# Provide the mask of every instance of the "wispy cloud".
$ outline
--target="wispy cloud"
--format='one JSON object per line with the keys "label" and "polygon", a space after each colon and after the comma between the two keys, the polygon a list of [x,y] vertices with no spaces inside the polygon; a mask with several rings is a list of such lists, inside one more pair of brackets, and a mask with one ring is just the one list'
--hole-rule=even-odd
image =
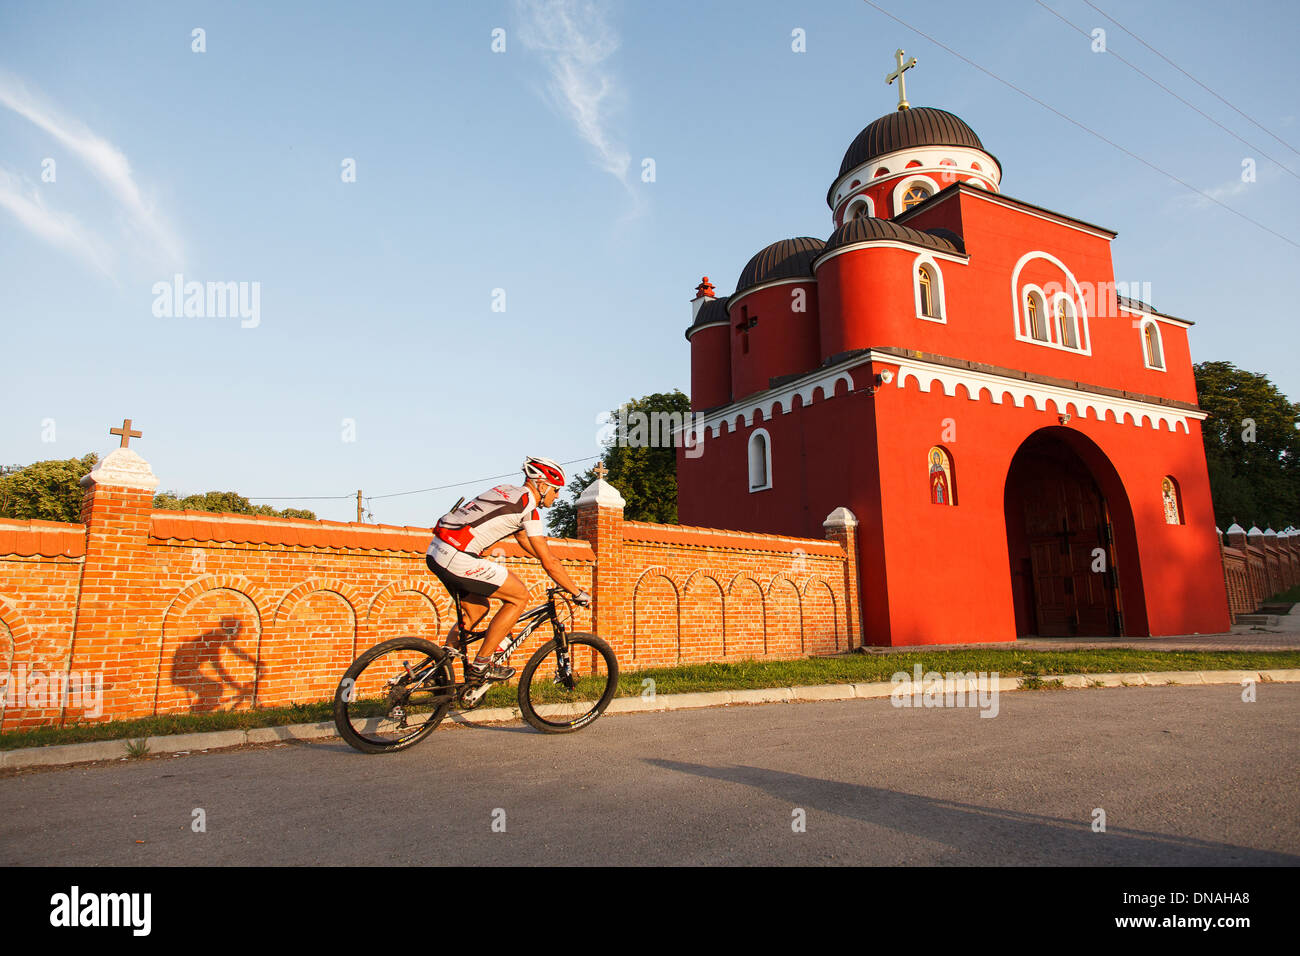
{"label": "wispy cloud", "polygon": [[[75,156],[104,184],[123,211],[136,239],[136,252],[160,265],[178,266],[182,259],[182,244],[153,205],[145,197],[134,177],[127,157],[109,141],[95,134],[81,122],[61,116],[55,109],[43,102],[20,81],[0,72],[0,104],[37,126]],[[75,221],[68,217],[56,217],[63,221]]]}
{"label": "wispy cloud", "polygon": [[515,0],[520,39],[526,47],[540,55],[549,73],[549,92],[557,108],[573,122],[580,136],[595,149],[599,166],[629,188],[630,155],[611,128],[611,115],[620,104],[622,93],[615,76],[606,62],[619,47],[619,36],[608,23],[602,6],[589,0]]}
{"label": "wispy cloud", "polygon": [[1256,184],[1243,181],[1238,177],[1229,180],[1219,185],[1202,190],[1201,194],[1189,193],[1181,197],[1184,202],[1196,208],[1208,208],[1216,205],[1215,201],[1222,204],[1243,193]]}
{"label": "wispy cloud", "polygon": [[75,217],[49,209],[44,203],[36,186],[26,182],[0,168],[0,207],[9,211],[28,230],[43,240],[77,256],[105,275],[112,275],[103,246]]}

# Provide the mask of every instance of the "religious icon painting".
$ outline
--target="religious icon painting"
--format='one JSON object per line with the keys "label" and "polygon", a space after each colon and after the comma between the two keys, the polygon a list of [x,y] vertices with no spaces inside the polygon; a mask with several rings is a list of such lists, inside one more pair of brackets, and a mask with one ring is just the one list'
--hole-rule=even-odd
{"label": "religious icon painting", "polygon": [[1177,486],[1172,477],[1166,476],[1162,482],[1162,496],[1165,519],[1167,524],[1177,525],[1182,523],[1181,514],[1181,506]]}
{"label": "religious icon painting", "polygon": [[935,504],[944,505],[955,505],[955,493],[952,472],[951,458],[946,450],[938,446],[932,446],[929,451],[929,475],[930,501]]}

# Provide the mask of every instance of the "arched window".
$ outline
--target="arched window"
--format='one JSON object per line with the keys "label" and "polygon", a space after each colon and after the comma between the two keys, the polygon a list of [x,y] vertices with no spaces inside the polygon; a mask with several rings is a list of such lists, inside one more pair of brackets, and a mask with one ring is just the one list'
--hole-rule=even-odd
{"label": "arched window", "polygon": [[869,197],[863,196],[859,196],[852,201],[847,211],[845,218],[846,222],[860,218],[874,216],[874,211]]}
{"label": "arched window", "polygon": [[907,189],[902,198],[902,208],[905,210],[924,201],[930,197],[931,193],[928,188],[920,184],[916,184]]}
{"label": "arched window", "polygon": [[941,446],[932,446],[928,452],[928,476],[930,500],[932,504],[951,506],[955,505],[955,490],[951,455]]}
{"label": "arched window", "polygon": [[945,316],[942,274],[934,260],[925,254],[917,257],[914,274],[916,314],[918,318],[944,322]]}
{"label": "arched window", "polygon": [[1066,347],[1073,349],[1078,347],[1078,342],[1074,309],[1068,298],[1063,295],[1057,297],[1056,304],[1057,342]]}
{"label": "arched window", "polygon": [[1156,322],[1151,319],[1143,323],[1142,330],[1144,357],[1146,368],[1164,371],[1163,349],[1159,330]]}
{"label": "arched window", "polygon": [[1036,292],[1030,292],[1027,296],[1026,303],[1027,329],[1030,336],[1034,339],[1041,341],[1048,341],[1044,303],[1040,294]]}
{"label": "arched window", "polygon": [[749,472],[749,490],[752,492],[771,488],[772,484],[770,438],[765,429],[757,429],[750,437],[748,448]]}
{"label": "arched window", "polygon": [[1180,493],[1176,481],[1170,476],[1165,476],[1162,481],[1162,503],[1166,523],[1172,525],[1183,525],[1183,516]]}

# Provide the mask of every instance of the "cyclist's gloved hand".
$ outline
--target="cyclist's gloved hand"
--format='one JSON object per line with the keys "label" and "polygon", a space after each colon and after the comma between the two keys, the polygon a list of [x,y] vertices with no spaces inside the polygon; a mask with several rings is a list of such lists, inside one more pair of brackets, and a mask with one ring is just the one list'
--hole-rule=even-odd
{"label": "cyclist's gloved hand", "polygon": [[578,605],[585,607],[590,606],[592,599],[591,595],[585,589],[580,591],[575,595],[574,600]]}

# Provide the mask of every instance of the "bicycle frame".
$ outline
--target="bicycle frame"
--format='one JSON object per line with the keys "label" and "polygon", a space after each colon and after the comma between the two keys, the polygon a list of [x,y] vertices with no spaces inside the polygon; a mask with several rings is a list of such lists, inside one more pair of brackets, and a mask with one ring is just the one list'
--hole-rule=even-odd
{"label": "bicycle frame", "polygon": [[[502,643],[499,650],[501,660],[508,660],[511,654],[543,623],[550,620],[558,646],[557,650],[562,664],[568,667],[568,643],[566,639],[566,631],[555,609],[555,595],[564,590],[559,588],[548,588],[546,602],[523,613],[517,621],[525,625],[519,632]],[[463,647],[467,649],[469,645],[486,637],[486,631],[472,631],[464,628],[464,619],[459,592],[452,595],[457,611],[457,628]],[[418,687],[443,664],[441,660],[410,674],[412,688]],[[467,680],[453,683],[450,696],[453,700],[463,691],[482,682]],[[447,653],[468,662],[468,654],[447,646]],[[444,699],[440,696],[432,699],[435,703]]]}

